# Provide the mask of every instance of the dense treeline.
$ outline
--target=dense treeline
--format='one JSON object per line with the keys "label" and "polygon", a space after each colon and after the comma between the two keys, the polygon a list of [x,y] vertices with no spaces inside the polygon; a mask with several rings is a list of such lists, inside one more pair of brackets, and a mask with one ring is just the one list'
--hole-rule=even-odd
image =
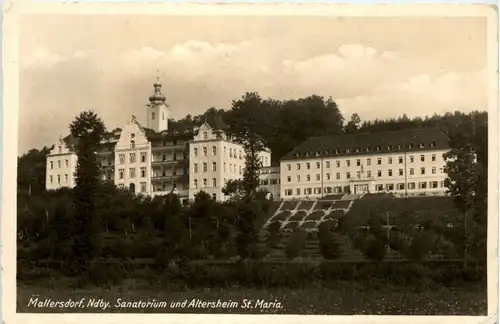
{"label": "dense treeline", "polygon": [[[341,221],[336,227],[322,226],[318,235],[320,253],[326,260],[339,258],[340,244],[334,239],[340,233],[349,235],[364,258],[377,262],[385,259],[385,247],[389,246],[408,259],[421,261],[436,248],[431,242],[453,251],[452,255],[464,258],[464,269],[469,269],[466,260],[469,256],[479,260],[482,254],[473,250],[473,246],[479,246],[484,250],[485,242],[480,242],[480,237],[486,237],[487,165],[487,114],[480,112],[466,114],[458,112],[437,116],[411,119],[405,116],[395,119],[362,122],[355,113],[346,123],[336,104],[330,99],[314,96],[296,100],[282,101],[261,98],[255,93],[248,93],[240,99],[234,101],[230,110],[209,109],[205,114],[169,122],[172,128],[198,125],[208,119],[222,120],[227,126],[227,132],[243,145],[247,155],[245,172],[242,180],[224,191],[238,194],[226,203],[218,203],[202,192],[190,206],[183,206],[175,195],[151,198],[134,196],[113,186],[96,181],[98,171],[95,153],[99,140],[105,133],[104,123],[92,112],[82,112],[70,126],[71,135],[81,140],[76,148],[78,158],[76,187],[72,190],[67,189],[50,192],[43,191],[45,178],[45,156],[50,149],[32,150],[18,159],[18,242],[19,276],[26,277],[27,269],[22,262],[45,260],[61,264],[68,275],[86,276],[103,275],[103,270],[95,260],[119,260],[150,259],[161,268],[167,268],[185,277],[190,270],[183,268],[192,261],[207,260],[238,260],[261,259],[272,246],[262,242],[261,231],[272,204],[259,189],[256,174],[260,165],[254,154],[264,146],[271,148],[274,161],[310,136],[339,134],[343,132],[371,132],[412,128],[440,128],[447,134],[454,149],[449,155],[456,158],[445,167],[450,178],[446,184],[452,194],[457,210],[462,214],[462,225],[446,231],[441,220],[435,220],[424,232],[414,230],[416,224],[408,224],[404,240],[396,240],[400,236],[392,235],[392,241],[385,241],[379,214],[373,214],[368,223],[369,232],[353,228]],[[297,230],[286,245],[285,252],[289,259],[299,257],[308,234]],[[440,237],[448,236],[445,244],[435,236],[441,230]],[[249,270],[248,276],[257,275]],[[414,242],[406,246],[407,239]]]}

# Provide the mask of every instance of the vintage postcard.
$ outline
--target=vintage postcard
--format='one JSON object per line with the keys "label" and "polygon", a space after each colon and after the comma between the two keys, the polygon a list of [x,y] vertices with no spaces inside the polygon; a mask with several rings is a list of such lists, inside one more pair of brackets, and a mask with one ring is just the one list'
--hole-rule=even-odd
{"label": "vintage postcard", "polygon": [[191,4],[25,4],[16,2],[4,5],[3,38],[2,305],[4,323],[94,323],[281,322],[450,322],[480,323],[497,320],[498,238],[498,24],[496,8],[482,5]]}

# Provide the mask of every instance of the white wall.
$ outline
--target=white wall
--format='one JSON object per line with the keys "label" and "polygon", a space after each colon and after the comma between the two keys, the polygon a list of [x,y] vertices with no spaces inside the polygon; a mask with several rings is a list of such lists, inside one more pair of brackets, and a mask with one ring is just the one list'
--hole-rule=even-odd
{"label": "white wall", "polygon": [[46,190],[56,190],[64,187],[73,188],[75,185],[75,178],[74,174],[76,170],[77,156],[67,148],[64,142],[60,139],[48,156],[47,154],[46,165],[47,170],[46,175]]}
{"label": "white wall", "polygon": [[[151,193],[151,146],[145,135],[137,123],[132,121],[124,127],[121,133],[120,138],[115,148],[115,184],[120,187],[130,188],[130,184],[135,184],[135,193]],[[145,154],[145,162],[141,161],[141,154]],[[131,161],[131,155],[135,153],[135,161]],[[142,167],[145,171],[144,177],[142,177],[141,172]],[[135,175],[131,174],[130,169],[135,170]],[[130,144],[133,140],[135,142],[135,146]],[[145,183],[145,189],[140,185]],[[123,177],[119,176],[122,171],[123,173]]]}
{"label": "white wall", "polygon": [[[376,186],[383,185],[383,192],[387,190],[387,184],[394,184],[394,189],[389,191],[396,193],[404,193],[405,189],[397,190],[397,183],[405,183],[405,155],[401,153],[390,153],[392,154],[364,155],[323,159],[315,157],[307,159],[280,161],[281,187],[280,193],[282,198],[287,199],[310,197],[321,197],[321,192],[314,192],[314,188],[337,187],[344,187],[350,184],[347,174],[349,171],[351,179],[356,179],[359,171],[361,178],[373,177]],[[408,184],[415,183],[415,189],[408,189],[408,193],[412,192],[416,194],[438,192],[442,192],[446,190],[443,183],[447,176],[443,170],[445,163],[443,156],[444,150],[433,150],[435,151],[415,152],[406,154],[406,180]],[[418,189],[419,182],[427,182],[427,189]],[[438,188],[430,188],[430,181],[438,181]],[[312,194],[304,193],[307,188],[312,188]],[[292,191],[292,195],[284,195],[287,189]],[[421,175],[421,168],[425,168],[425,174]],[[300,164],[300,170],[297,169],[297,164]],[[393,175],[388,175],[391,169]],[[341,179],[336,179],[338,173]],[[421,162],[421,155],[425,157]],[[307,170],[307,163],[311,165]],[[434,154],[435,161],[431,160]],[[298,188],[301,194],[296,193]],[[309,174],[310,180],[306,181]],[[392,163],[388,162],[392,157]],[[380,158],[381,164],[377,164]],[[435,174],[432,173],[434,167]],[[399,162],[402,157],[402,163]],[[399,174],[402,169],[402,175]]]}

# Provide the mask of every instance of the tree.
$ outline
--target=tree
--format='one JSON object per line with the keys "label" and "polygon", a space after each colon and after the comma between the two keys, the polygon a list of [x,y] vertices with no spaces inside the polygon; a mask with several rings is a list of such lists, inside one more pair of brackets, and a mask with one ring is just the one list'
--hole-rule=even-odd
{"label": "tree", "polygon": [[467,146],[463,149],[453,149],[443,155],[443,158],[447,161],[444,170],[449,176],[445,181],[445,185],[448,189],[448,191],[453,198],[456,206],[463,216],[464,246],[464,267],[467,267],[467,260],[469,240],[471,240],[470,234],[467,229],[469,220],[469,211],[474,207],[476,200],[477,188],[480,187],[481,173],[480,166],[477,162],[475,151],[469,146]]}
{"label": "tree", "polygon": [[17,183],[19,191],[25,191],[32,195],[39,195],[45,190],[46,172],[46,156],[52,148],[44,147],[40,150],[36,149],[32,149],[18,158],[18,162]]}
{"label": "tree", "polygon": [[355,133],[359,131],[361,122],[360,116],[356,113],[353,113],[351,116],[350,120],[347,123],[344,128],[344,132],[347,133]]}
{"label": "tree", "polygon": [[101,139],[105,131],[105,126],[101,119],[92,111],[85,111],[75,118],[70,127],[71,135],[76,139],[77,143],[75,147],[77,158],[75,186],[73,190],[72,235],[72,245],[73,255],[75,262],[75,270],[79,273],[85,273],[89,268],[89,262],[98,254],[98,234],[97,225],[98,217],[96,207],[96,193],[100,185],[99,176],[99,165],[98,167],[96,152]]}
{"label": "tree", "polygon": [[294,259],[300,256],[300,255],[302,251],[305,247],[305,243],[307,236],[307,232],[301,229],[300,229],[296,231],[288,238],[287,243],[285,247],[285,254],[288,259]]}
{"label": "tree", "polygon": [[340,245],[337,239],[337,234],[332,226],[328,223],[324,222],[320,224],[318,233],[319,245],[321,254],[324,258],[328,260],[332,260],[338,258],[342,256]]}

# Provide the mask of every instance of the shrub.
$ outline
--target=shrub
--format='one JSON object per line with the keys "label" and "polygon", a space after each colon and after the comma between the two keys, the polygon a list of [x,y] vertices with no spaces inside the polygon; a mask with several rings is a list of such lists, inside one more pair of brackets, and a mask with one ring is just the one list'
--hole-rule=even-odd
{"label": "shrub", "polygon": [[307,237],[307,233],[303,230],[297,230],[290,236],[287,242],[285,249],[285,253],[287,257],[287,258],[292,259],[299,257],[301,253],[305,246],[305,241]]}

